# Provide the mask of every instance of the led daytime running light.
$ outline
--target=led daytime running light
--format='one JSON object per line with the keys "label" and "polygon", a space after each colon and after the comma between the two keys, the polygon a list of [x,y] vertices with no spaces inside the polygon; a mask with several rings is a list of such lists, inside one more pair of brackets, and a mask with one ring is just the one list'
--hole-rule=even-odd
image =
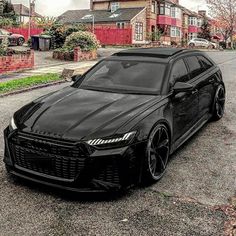
{"label": "led daytime running light", "polygon": [[87,144],[95,146],[100,145],[108,144],[112,143],[116,143],[129,140],[130,137],[135,134],[135,132],[131,132],[124,135],[124,136],[120,138],[108,139],[96,139],[88,141]]}

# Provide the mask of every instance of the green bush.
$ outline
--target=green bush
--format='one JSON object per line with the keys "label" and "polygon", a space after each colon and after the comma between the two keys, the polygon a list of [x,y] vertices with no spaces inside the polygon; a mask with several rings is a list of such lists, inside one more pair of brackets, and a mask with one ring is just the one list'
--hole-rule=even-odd
{"label": "green bush", "polygon": [[53,37],[54,39],[54,48],[60,48],[64,45],[66,38],[67,37],[74,32],[82,31],[86,31],[87,29],[87,27],[85,25],[81,24],[69,26],[59,24],[58,22],[55,22],[49,29],[45,30],[44,34],[47,34]]}
{"label": "green bush", "polygon": [[4,56],[7,55],[8,46],[9,42],[7,37],[5,37],[1,39],[0,44],[0,56]]}
{"label": "green bush", "polygon": [[96,37],[93,33],[89,32],[79,31],[73,33],[67,37],[65,42],[64,47],[65,47],[72,50],[77,47],[80,47],[82,51],[91,51],[98,48],[99,47],[99,43]]}
{"label": "green bush", "polygon": [[14,22],[11,18],[0,17],[0,28],[6,27],[10,27],[13,26]]}

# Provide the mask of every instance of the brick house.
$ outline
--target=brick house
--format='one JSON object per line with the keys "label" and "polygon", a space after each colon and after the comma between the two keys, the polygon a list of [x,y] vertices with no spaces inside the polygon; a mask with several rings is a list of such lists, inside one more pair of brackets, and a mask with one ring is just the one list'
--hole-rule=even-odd
{"label": "brick house", "polygon": [[[84,10],[67,11],[58,18],[61,23],[68,24],[84,23],[92,25],[94,21],[95,29],[109,28],[114,29],[124,29],[122,30],[131,29],[125,33],[131,34],[130,44],[142,44],[147,43],[147,39],[150,39],[150,35],[158,31],[162,34],[161,41],[163,44],[170,45],[172,41],[180,44],[182,40],[186,41],[192,37],[196,37],[199,30],[199,26],[202,16],[187,9],[180,5],[178,0],[106,0],[90,0],[90,9]],[[108,31],[104,31],[104,35],[107,34]],[[114,44],[118,44],[115,41]],[[152,37],[153,41],[154,37]]]}
{"label": "brick house", "polygon": [[43,18],[43,16],[39,14],[35,11],[35,3],[31,3],[31,8],[28,7],[22,4],[13,4],[13,7],[16,14],[18,18],[19,23],[24,24],[28,22],[29,22],[29,14],[31,18]]}

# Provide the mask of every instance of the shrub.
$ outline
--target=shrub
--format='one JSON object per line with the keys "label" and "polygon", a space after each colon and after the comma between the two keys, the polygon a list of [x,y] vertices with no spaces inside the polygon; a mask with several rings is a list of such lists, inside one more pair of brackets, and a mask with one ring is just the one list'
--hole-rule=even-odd
{"label": "shrub", "polygon": [[55,22],[49,29],[45,30],[44,34],[47,34],[53,37],[54,39],[54,48],[60,48],[64,45],[66,38],[67,37],[74,32],[82,31],[86,31],[87,29],[87,27],[85,25],[81,24],[70,26],[62,25],[57,22]]}
{"label": "shrub", "polygon": [[72,50],[73,49],[77,47],[80,47],[82,51],[91,51],[98,48],[99,47],[99,43],[96,37],[93,33],[89,32],[78,31],[73,33],[67,37],[65,42],[64,47],[65,47]]}
{"label": "shrub", "polygon": [[1,39],[0,46],[0,56],[4,56],[7,55],[7,51],[9,42],[7,37],[5,37]]}

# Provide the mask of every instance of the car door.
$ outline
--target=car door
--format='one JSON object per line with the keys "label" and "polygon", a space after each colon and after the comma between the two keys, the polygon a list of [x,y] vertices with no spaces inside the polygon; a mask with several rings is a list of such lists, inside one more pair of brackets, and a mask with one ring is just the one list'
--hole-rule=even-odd
{"label": "car door", "polygon": [[209,112],[210,105],[212,101],[212,94],[213,90],[212,86],[212,82],[207,71],[200,60],[199,61],[200,55],[194,55],[186,58],[185,59],[186,62],[189,69],[191,80],[197,92],[199,102],[198,109],[197,120],[205,119],[204,115]]}
{"label": "car door", "polygon": [[[194,90],[195,91],[176,93],[172,98],[172,102],[171,100],[172,105],[173,123],[173,130],[174,142],[176,141],[183,135],[196,123],[197,119],[196,119],[198,112],[198,95],[196,91]],[[173,65],[171,72],[170,79],[170,83],[173,87],[177,82],[186,82],[191,83],[188,70],[187,69],[185,61],[182,59],[178,59]]]}
{"label": "car door", "polygon": [[212,62],[210,61],[205,57],[201,55],[198,55],[197,58],[202,68],[201,70],[202,72],[201,76],[197,78],[197,88],[199,92],[199,114],[200,118],[204,116],[205,114],[209,114],[211,111],[212,106],[215,95],[215,85],[214,85],[217,80],[217,76],[212,70],[214,66]]}

